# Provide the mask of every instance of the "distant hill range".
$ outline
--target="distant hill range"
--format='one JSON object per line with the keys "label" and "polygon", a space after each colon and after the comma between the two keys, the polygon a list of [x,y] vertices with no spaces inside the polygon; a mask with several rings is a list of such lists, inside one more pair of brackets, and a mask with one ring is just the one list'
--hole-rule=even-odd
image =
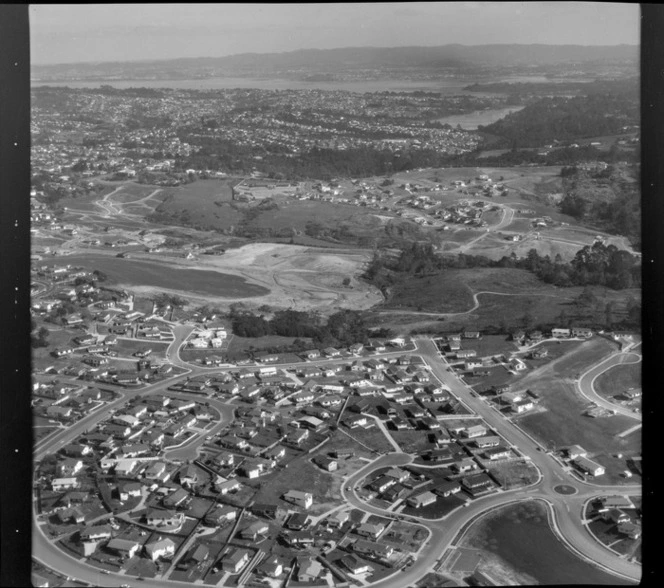
{"label": "distant hill range", "polygon": [[63,77],[117,79],[122,76],[132,78],[153,77],[156,72],[160,78],[190,76],[267,74],[277,72],[298,71],[303,75],[316,75],[364,69],[470,69],[488,67],[541,66],[582,66],[594,64],[608,64],[637,65],[639,57],[639,47],[634,45],[599,46],[563,45],[512,45],[502,44],[469,46],[453,44],[433,47],[356,47],[320,50],[310,49],[279,53],[247,53],[215,58],[188,58],[169,60],[151,61],[34,65],[32,69],[33,78],[40,79]]}

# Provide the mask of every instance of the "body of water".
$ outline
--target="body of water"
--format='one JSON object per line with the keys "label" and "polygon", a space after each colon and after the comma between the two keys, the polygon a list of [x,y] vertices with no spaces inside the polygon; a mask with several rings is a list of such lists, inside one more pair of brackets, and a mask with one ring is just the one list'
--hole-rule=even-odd
{"label": "body of water", "polygon": [[206,90],[220,90],[240,88],[271,90],[303,90],[312,89],[332,91],[345,91],[361,93],[389,91],[398,92],[428,91],[454,95],[471,94],[464,87],[479,80],[451,79],[433,81],[421,80],[369,80],[347,81],[322,81],[310,82],[299,80],[256,78],[224,77],[213,77],[202,79],[158,80],[121,80],[99,81],[45,81],[31,80],[32,87],[45,86],[80,88],[98,88],[105,84],[120,89],[141,87],[146,88],[164,88]]}
{"label": "body of water", "polygon": [[540,503],[530,502],[505,507],[482,519],[471,528],[470,546],[491,552],[511,568],[519,573],[535,578],[538,583],[545,585],[565,584],[570,585],[594,584],[599,585],[635,585],[605,572],[576,556],[559,541],[552,531],[548,522],[546,507]]}
{"label": "body of water", "polygon": [[269,294],[269,290],[261,286],[249,283],[243,277],[210,270],[189,269],[174,265],[169,265],[167,261],[163,263],[112,257],[91,254],[84,256],[63,256],[55,258],[52,265],[63,265],[68,264],[102,272],[107,275],[110,281],[117,283],[187,291],[208,296],[216,296],[222,298],[247,298]]}
{"label": "body of water", "polygon": [[480,125],[485,126],[493,123],[511,113],[521,111],[525,106],[514,106],[504,108],[481,110],[459,115],[454,115],[437,119],[438,122],[451,125],[455,128],[458,124],[465,130],[476,130]]}

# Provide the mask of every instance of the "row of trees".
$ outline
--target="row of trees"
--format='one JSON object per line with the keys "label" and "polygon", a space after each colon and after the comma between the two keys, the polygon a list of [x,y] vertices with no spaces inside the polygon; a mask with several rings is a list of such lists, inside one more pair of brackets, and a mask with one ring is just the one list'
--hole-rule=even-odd
{"label": "row of trees", "polygon": [[[238,336],[254,338],[269,335],[311,339],[315,345],[322,346],[339,345],[346,346],[359,342],[366,343],[369,338],[370,330],[360,312],[349,310],[341,310],[333,314],[325,322],[318,313],[289,310],[277,311],[270,320],[263,315],[256,315],[251,312],[233,309],[231,315],[233,333]],[[391,336],[389,330],[384,329],[377,332],[372,330],[372,335],[384,337]]]}

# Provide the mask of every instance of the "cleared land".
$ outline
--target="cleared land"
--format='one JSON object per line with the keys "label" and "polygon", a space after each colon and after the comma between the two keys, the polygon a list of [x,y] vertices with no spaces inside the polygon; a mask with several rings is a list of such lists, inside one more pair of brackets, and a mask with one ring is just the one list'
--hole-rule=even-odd
{"label": "cleared land", "polygon": [[639,362],[635,364],[626,364],[615,366],[603,373],[595,380],[594,385],[595,390],[603,396],[614,396],[622,393],[627,390],[636,389],[641,389],[641,374],[642,366]]}
{"label": "cleared land", "polygon": [[[572,352],[528,374],[517,382],[518,388],[532,388],[540,394],[539,403],[547,409],[545,412],[521,417],[517,420],[521,426],[552,449],[557,449],[576,444],[580,445],[600,461],[618,451],[626,455],[634,455],[640,451],[640,435],[616,436],[636,424],[633,419],[619,415],[608,417],[592,418],[583,414],[589,406],[589,402],[577,392],[572,379],[610,353],[615,350],[615,345],[602,338],[595,338],[582,344]],[[608,477],[598,479],[598,483],[609,482]]]}

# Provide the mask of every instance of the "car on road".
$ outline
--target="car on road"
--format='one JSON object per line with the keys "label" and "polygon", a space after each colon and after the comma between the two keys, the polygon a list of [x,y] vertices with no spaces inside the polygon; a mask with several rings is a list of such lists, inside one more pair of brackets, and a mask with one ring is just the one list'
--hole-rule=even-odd
{"label": "car on road", "polygon": [[107,570],[101,570],[101,573],[104,574],[108,574],[111,573]]}

